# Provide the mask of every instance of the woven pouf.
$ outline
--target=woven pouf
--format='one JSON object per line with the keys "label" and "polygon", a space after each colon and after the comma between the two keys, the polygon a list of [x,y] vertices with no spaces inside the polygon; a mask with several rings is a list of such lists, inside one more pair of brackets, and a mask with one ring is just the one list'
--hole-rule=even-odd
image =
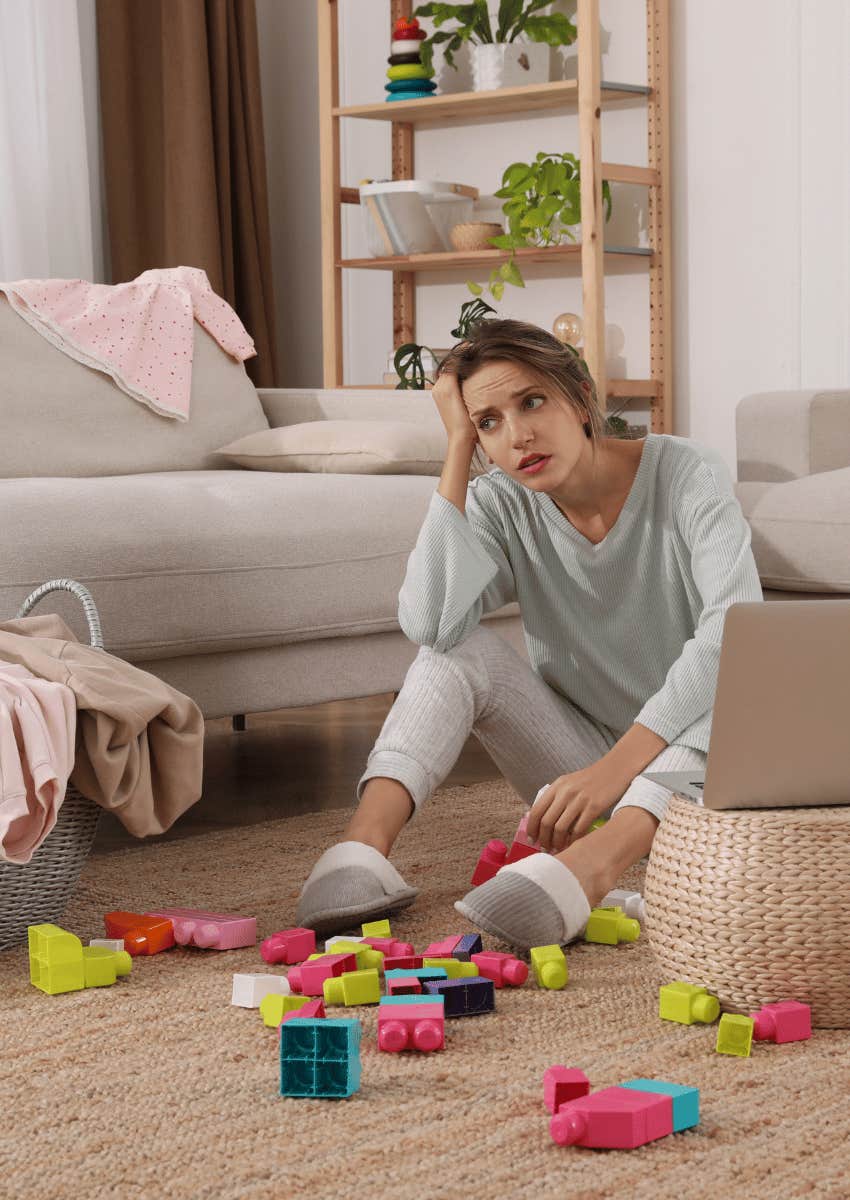
{"label": "woven pouf", "polygon": [[830,1028],[850,1028],[850,807],[713,811],[674,795],[655,837],[646,870],[645,889],[646,914],[644,928],[664,982],[683,981],[702,985],[719,998],[724,1011],[749,1013],[764,1003],[792,999],[811,1004],[813,1025]]}

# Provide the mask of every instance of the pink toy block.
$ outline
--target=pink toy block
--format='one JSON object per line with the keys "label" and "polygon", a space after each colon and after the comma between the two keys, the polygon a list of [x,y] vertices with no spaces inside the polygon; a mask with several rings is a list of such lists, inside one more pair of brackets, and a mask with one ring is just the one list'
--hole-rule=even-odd
{"label": "pink toy block", "polygon": [[584,1072],[579,1069],[569,1068],[562,1065],[553,1065],[544,1072],[544,1102],[547,1109],[551,1114],[555,1114],[565,1102],[590,1094],[590,1083]]}
{"label": "pink toy block", "polygon": [[478,886],[492,878],[505,863],[507,855],[507,845],[499,839],[493,839],[487,843],[481,853],[471,879],[472,886]]}
{"label": "pink toy block", "polygon": [[378,1050],[396,1052],[406,1049],[413,1049],[423,1052],[445,1049],[443,1005],[424,1003],[405,1005],[382,1005],[379,1009],[377,1026],[378,1032]]}
{"label": "pink toy block", "polygon": [[315,960],[305,962],[298,966],[293,966],[288,973],[288,978],[292,991],[311,996],[323,996],[323,987],[325,979],[338,976],[357,969],[355,953],[326,955]]}
{"label": "pink toy block", "polygon": [[413,954],[414,948],[412,944],[399,941],[393,938],[367,936],[361,939],[364,944],[380,951],[387,957],[399,957]]}
{"label": "pink toy block", "polygon": [[305,1018],[326,1018],[326,1013],[322,997],[318,997],[309,1001],[297,1009],[292,1009],[284,1013],[281,1019],[281,1026],[290,1019]]}
{"label": "pink toy block", "polygon": [[673,1104],[671,1095],[645,1092],[621,1087],[609,1087],[589,1095],[565,1102],[550,1120],[550,1132],[554,1141],[560,1145],[574,1145],[597,1148],[632,1149],[673,1132]]}
{"label": "pink toy block", "polygon": [[202,948],[225,950],[255,945],[257,938],[257,917],[247,917],[183,908],[163,908],[156,910],[148,910],[145,915],[170,919],[173,925],[175,942],[180,945],[192,945]]}
{"label": "pink toy block", "polygon": [[525,843],[521,843],[514,841],[506,856],[505,865],[511,864],[531,855],[540,852],[538,847]]}
{"label": "pink toy block", "polygon": [[504,986],[519,986],[525,982],[528,977],[529,971],[527,964],[507,953],[492,951],[484,951],[471,955],[471,960],[476,966],[481,976],[492,980],[497,988]]}
{"label": "pink toy block", "polygon": [[392,978],[386,981],[386,995],[413,994],[418,994],[422,992],[422,985],[420,980],[413,976],[406,978]]}
{"label": "pink toy block", "polygon": [[514,844],[524,845],[532,847],[535,851],[539,851],[539,843],[533,842],[529,837],[527,831],[527,826],[530,815],[528,811],[520,821],[513,839]]}
{"label": "pink toy block", "polygon": [[269,964],[291,964],[303,962],[312,954],[316,952],[316,934],[312,929],[296,927],[274,933],[262,941],[260,948],[262,958]]}
{"label": "pink toy block", "polygon": [[431,943],[423,952],[423,957],[452,957],[453,950],[461,940],[462,935],[451,935],[439,941]]}
{"label": "pink toy block", "polygon": [[791,1000],[762,1005],[761,1009],[748,1015],[754,1020],[753,1035],[756,1040],[769,1040],[779,1043],[805,1040],[811,1037],[811,1008],[807,1004]]}
{"label": "pink toy block", "polygon": [[395,969],[404,969],[415,970],[423,968],[423,955],[409,954],[410,955],[392,956],[385,956],[383,964],[384,971]]}

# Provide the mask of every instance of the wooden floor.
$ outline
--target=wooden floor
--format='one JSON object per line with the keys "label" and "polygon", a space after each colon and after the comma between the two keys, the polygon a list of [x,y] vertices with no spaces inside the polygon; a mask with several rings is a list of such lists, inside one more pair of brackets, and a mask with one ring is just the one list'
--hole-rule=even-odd
{"label": "wooden floor", "polygon": [[[196,835],[210,830],[248,824],[321,809],[354,806],[356,785],[365,768],[367,758],[393,702],[392,692],[376,696],[247,716],[244,732],[234,732],[229,718],[206,722],[204,761],[204,791],[200,800],[163,836],[164,840]],[[445,785],[463,785],[500,778],[498,770],[475,736],[470,737]],[[95,853],[138,843],[110,813],[102,813],[94,848]]]}

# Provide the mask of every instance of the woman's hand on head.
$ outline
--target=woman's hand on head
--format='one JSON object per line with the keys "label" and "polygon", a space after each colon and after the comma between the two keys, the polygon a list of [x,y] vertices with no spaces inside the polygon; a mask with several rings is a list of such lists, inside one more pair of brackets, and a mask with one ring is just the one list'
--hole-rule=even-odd
{"label": "woman's hand on head", "polygon": [[593,822],[620,800],[632,780],[623,780],[621,773],[603,758],[587,768],[560,776],[553,781],[533,804],[530,810],[526,830],[529,840],[538,844],[542,851],[558,853],[574,841],[588,833]]}
{"label": "woman's hand on head", "polygon": [[464,441],[473,444],[478,443],[478,432],[465,405],[457,378],[454,374],[446,372],[439,374],[431,390],[431,394],[447,432],[449,441]]}

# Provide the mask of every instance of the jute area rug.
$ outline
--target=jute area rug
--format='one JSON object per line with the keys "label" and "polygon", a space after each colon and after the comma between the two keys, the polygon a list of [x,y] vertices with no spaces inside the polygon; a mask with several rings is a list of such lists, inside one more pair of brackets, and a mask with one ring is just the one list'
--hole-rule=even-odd
{"label": "jute area rug", "polygon": [[[619,948],[578,944],[568,950],[570,980],[564,992],[541,991],[533,984],[496,991],[496,1013],[448,1022],[445,1052],[390,1054],[375,1049],[376,1008],[331,1011],[362,1019],[362,1087],[344,1101],[279,1098],[275,1032],[263,1027],[258,1012],[229,1005],[232,973],[266,970],[257,948],[223,953],[178,949],[134,962],[132,975],[113,987],[50,997],[29,986],[23,949],[0,955],[3,1042],[0,1192],[4,1197],[312,1198],[386,1197],[391,1200],[457,1196],[653,1200],[693,1198],[849,1197],[848,1033],[819,1031],[809,1043],[778,1046],[757,1042],[750,1060],[718,1056],[713,1050],[716,1027],[680,1027],[657,1018],[657,976],[644,938]],[[63,925],[84,938],[102,935],[101,913],[117,907],[138,910],[163,904],[257,913],[262,936],[293,923],[298,889],[321,849],[339,837],[349,813],[339,810],[158,844],[153,842],[91,859]],[[467,927],[451,905],[465,891],[479,851],[489,836],[510,837],[522,805],[506,783],[442,789],[398,842],[393,857],[400,871],[423,891],[413,907],[393,920],[393,933],[417,946]],[[542,1088],[543,1072],[555,1062],[583,1068],[595,1089],[644,1075],[700,1086],[703,1116],[698,1127],[629,1152],[558,1147],[550,1138]],[[643,872],[636,868],[624,882],[640,887]]]}

